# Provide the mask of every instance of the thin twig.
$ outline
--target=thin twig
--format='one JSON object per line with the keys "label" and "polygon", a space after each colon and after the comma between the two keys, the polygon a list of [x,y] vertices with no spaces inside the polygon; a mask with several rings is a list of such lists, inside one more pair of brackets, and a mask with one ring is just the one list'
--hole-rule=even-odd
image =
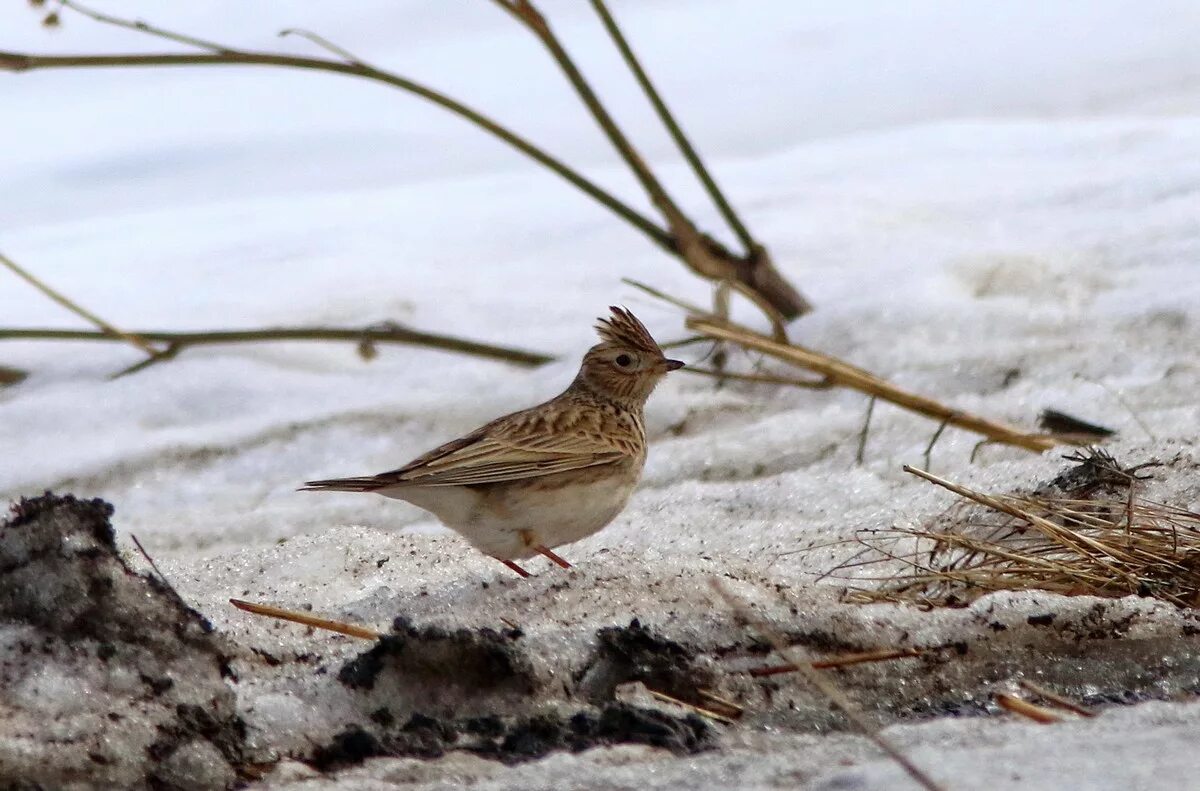
{"label": "thin twig", "polygon": [[[809,667],[818,670],[841,668],[860,664],[887,661],[905,658],[914,658],[922,655],[922,650],[914,648],[884,649],[847,654],[814,661],[808,663]],[[762,677],[794,672],[798,669],[796,665],[789,663],[754,668],[747,673],[753,677]]]}
{"label": "thin twig", "polygon": [[882,751],[902,768],[911,778],[928,791],[943,791],[943,787],[918,767],[873,725],[828,677],[795,657],[783,637],[716,579],[711,579],[711,586],[734,614],[746,624],[755,626],[760,633],[787,662],[797,668],[811,684],[842,712],[844,716]]}
{"label": "thin twig", "polygon": [[169,66],[213,66],[246,65],[271,66],[330,72],[372,80],[419,96],[463,118],[493,135],[563,178],[649,237],[654,243],[672,255],[682,256],[677,244],[667,231],[566,164],[512,131],[470,107],[424,85],[384,70],[360,63],[262,52],[229,50],[211,53],[128,54],[104,55],[36,55],[0,50],[0,71],[24,72],[43,69]]}
{"label": "thin twig", "polygon": [[877,396],[871,395],[868,401],[868,405],[862,428],[859,435],[859,440],[856,455],[856,464],[860,466],[864,463],[865,455],[865,450],[874,409],[877,400]]}
{"label": "thin twig", "polygon": [[655,206],[666,216],[671,227],[671,214],[681,215],[680,210],[609,113],[549,25],[545,18],[529,0],[493,0],[493,2],[523,24],[543,43],[610,142],[630,168]]}
{"label": "thin twig", "polygon": [[124,341],[152,357],[157,356],[160,352],[139,334],[122,331],[43,282],[21,267],[5,255],[0,254],[0,263],[54,301],[100,329],[99,335],[105,339]]}
{"label": "thin twig", "polygon": [[101,23],[114,25],[207,50],[202,53],[188,53],[46,56],[0,50],[0,71],[22,72],[39,69],[204,65],[260,65],[325,71],[374,80],[417,95],[461,117],[497,137],[574,185],[643,233],[668,253],[677,257],[696,273],[712,280],[732,279],[742,284],[787,320],[811,310],[811,304],[778,272],[764,247],[755,242],[745,256],[737,256],[712,237],[700,232],[672,200],[611,119],[530,0],[494,0],[499,5],[522,21],[545,43],[634,172],[666,220],[664,228],[531,142],[468,106],[426,86],[371,65],[315,33],[297,31],[340,59],[297,57],[276,53],[240,50],[152,26],[144,22],[117,18],[73,4],[69,7]]}
{"label": "thin twig", "polygon": [[699,696],[707,701],[711,705],[716,705],[726,710],[732,719],[738,719],[742,717],[745,711],[743,706],[735,702],[714,693],[710,690],[699,688],[696,691]]}
{"label": "thin twig", "polygon": [[1031,703],[1015,696],[1003,693],[998,693],[993,696],[997,704],[1002,708],[1010,712],[1026,718],[1040,724],[1053,724],[1061,721],[1061,717],[1048,709]]}
{"label": "thin twig", "polygon": [[926,447],[923,456],[925,469],[931,469],[931,455],[935,446],[949,423],[949,416],[939,424]]}
{"label": "thin twig", "polygon": [[60,7],[70,9],[97,22],[139,32],[217,53],[232,53],[238,51],[216,43],[188,35],[166,30],[140,20],[129,20],[116,17],[91,9],[74,0],[59,0]]}
{"label": "thin twig", "polygon": [[703,717],[728,725],[736,724],[734,720],[725,715],[711,710],[679,699],[662,692],[653,689],[647,688],[647,692],[654,698],[660,701],[676,705],[686,709]]}
{"label": "thin twig", "polygon": [[724,195],[653,84],[603,0],[592,0],[592,5],[662,122],[681,151],[697,177],[702,183],[724,218],[741,242],[746,252],[751,253],[757,244]]}
{"label": "thin twig", "polygon": [[162,582],[169,585],[165,576],[158,567],[153,559],[144,548],[136,535],[131,534],[131,538],[137,549],[142,556],[149,564],[153,570],[158,576]]}
{"label": "thin twig", "polygon": [[344,48],[321,35],[305,29],[295,28],[291,28],[280,31],[279,37],[297,36],[304,38],[332,53],[349,63],[370,67],[365,61]]}
{"label": "thin twig", "polygon": [[715,339],[729,341],[819,373],[827,377],[836,385],[847,387],[881,398],[909,410],[1000,442],[1040,453],[1060,443],[1057,437],[1026,432],[1014,427],[957,410],[931,398],[912,393],[840,359],[805,348],[794,343],[784,344],[733,322],[722,322],[710,316],[700,315],[687,318],[687,327]]}
{"label": "thin twig", "polygon": [[692,315],[710,315],[708,311],[692,303],[666,293],[645,283],[624,276],[620,282],[638,289],[651,296],[679,308]]}
{"label": "thin twig", "polygon": [[361,639],[378,640],[382,635],[378,632],[365,627],[310,615],[306,613],[230,598],[229,602],[238,609],[258,615],[287,621],[315,628],[334,632]]}
{"label": "thin twig", "polygon": [[[409,344],[504,361],[530,367],[535,367],[554,360],[552,356],[524,350],[510,348],[449,336],[417,331],[394,325],[361,328],[301,327],[240,330],[177,332],[152,330],[136,331],[137,337],[168,344],[168,350],[156,354],[167,360],[183,348],[219,344],[289,341],[338,341],[358,344],[365,340],[371,342]],[[0,340],[113,341],[113,336],[105,332],[76,330],[22,328],[0,328]]]}
{"label": "thin twig", "polygon": [[1066,697],[1045,688],[1026,679],[1022,679],[1018,682],[1020,686],[1038,696],[1061,708],[1086,718],[1094,718],[1096,714]]}
{"label": "thin twig", "polygon": [[739,258],[710,236],[701,233],[679,207],[604,106],[544,17],[530,0],[492,0],[500,7],[529,29],[545,46],[607,138],[627,165],[665,221],[682,259],[697,273],[711,280],[737,282],[748,288],[772,308],[771,316],[778,315],[788,320],[806,312],[812,307],[782,276],[774,267],[762,246],[752,242],[747,255]]}
{"label": "thin twig", "polygon": [[736,373],[725,371],[688,366],[680,369],[682,372],[709,377],[724,381],[741,381],[751,383],[757,383],[792,386],[801,388],[821,390],[830,388],[834,385],[826,379],[815,379],[809,380],[765,374]]}

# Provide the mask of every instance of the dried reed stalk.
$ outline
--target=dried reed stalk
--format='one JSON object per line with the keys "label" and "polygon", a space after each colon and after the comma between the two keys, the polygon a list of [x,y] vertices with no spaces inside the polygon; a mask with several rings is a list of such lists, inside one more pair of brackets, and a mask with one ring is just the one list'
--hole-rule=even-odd
{"label": "dried reed stalk", "polygon": [[[868,423],[877,398],[937,421],[939,426],[926,451],[926,458],[946,427],[951,426],[982,435],[986,442],[1010,445],[1039,453],[1061,444],[1078,444],[1096,439],[1072,434],[1035,433],[956,409],[931,398],[910,392],[844,360],[789,342],[781,317],[771,315],[767,306],[758,305],[772,321],[772,335],[768,336],[708,312],[695,305],[635,280],[624,278],[623,282],[687,312],[686,326],[700,337],[719,343],[730,343],[746,350],[760,353],[819,374],[821,379],[788,381],[786,377],[767,375],[727,375],[722,371],[705,372],[715,377],[784,384],[813,389],[844,387],[864,393],[872,398],[868,414]],[[866,423],[859,438],[858,457],[861,463],[867,428]]]}
{"label": "dried reed stalk", "polygon": [[[361,354],[363,347],[379,343],[413,345],[502,361],[524,366],[535,367],[553,360],[552,356],[527,350],[505,347],[457,337],[414,330],[391,322],[360,328],[328,327],[319,326],[177,332],[158,330],[139,330],[136,334],[143,339],[165,343],[167,347],[163,351],[120,372],[116,376],[130,374],[155,364],[172,360],[186,348],[213,345],[274,342],[349,342],[359,347]],[[71,330],[47,328],[0,328],[0,340],[109,341],[120,339],[104,331]]]}
{"label": "dried reed stalk", "polygon": [[1055,435],[1032,433],[1006,424],[961,411],[931,398],[907,391],[865,370],[835,357],[758,333],[746,327],[708,315],[693,315],[688,317],[686,324],[689,329],[715,340],[730,342],[746,349],[762,353],[819,374],[834,385],[850,388],[889,402],[947,425],[953,426],[984,436],[990,441],[1019,447],[1036,452],[1042,452],[1062,443],[1065,438]]}
{"label": "dried reed stalk", "polygon": [[382,634],[371,629],[357,625],[311,615],[310,614],[237,599],[229,599],[230,604],[239,609],[257,615],[282,620],[366,640],[378,640]]}

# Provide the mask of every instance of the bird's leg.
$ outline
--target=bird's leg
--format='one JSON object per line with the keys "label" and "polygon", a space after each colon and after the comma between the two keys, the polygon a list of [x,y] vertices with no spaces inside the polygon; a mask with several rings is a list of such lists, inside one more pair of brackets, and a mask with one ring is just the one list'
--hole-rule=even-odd
{"label": "bird's leg", "polygon": [[517,532],[525,545],[534,549],[537,553],[541,554],[549,559],[557,565],[565,569],[572,568],[571,564],[562,558],[544,545],[536,543],[536,538],[532,530],[521,530]]}
{"label": "bird's leg", "polygon": [[527,578],[531,576],[529,572],[526,571],[514,562],[507,559],[495,558],[523,578]]}
{"label": "bird's leg", "polygon": [[544,545],[539,545],[534,547],[535,551],[544,556],[562,568],[567,569],[572,568],[571,564]]}

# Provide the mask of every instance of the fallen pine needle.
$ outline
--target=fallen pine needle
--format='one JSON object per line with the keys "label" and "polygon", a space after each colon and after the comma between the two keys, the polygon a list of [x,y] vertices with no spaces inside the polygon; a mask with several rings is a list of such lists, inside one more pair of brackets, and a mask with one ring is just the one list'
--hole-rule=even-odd
{"label": "fallen pine needle", "polygon": [[998,693],[993,696],[997,704],[1005,710],[1041,724],[1050,724],[1060,722],[1061,718],[1058,714],[1044,707],[1036,705],[1015,696],[1003,693]]}
{"label": "fallen pine needle", "polygon": [[230,604],[241,610],[257,615],[283,620],[315,628],[334,632],[361,639],[378,640],[382,634],[368,628],[267,605],[259,604],[236,599],[229,599]]}
{"label": "fallen pine needle", "polygon": [[646,688],[649,694],[657,700],[682,707],[701,716],[724,724],[731,725],[735,724],[734,720],[724,715],[708,709],[688,703],[664,693],[651,689]]}
{"label": "fallen pine needle", "polygon": [[[811,668],[819,670],[845,667],[860,664],[893,660],[897,659],[917,657],[923,653],[914,647],[904,649],[886,649],[848,654],[807,663]],[[754,677],[762,677],[786,673],[795,672],[798,668],[791,664],[782,664],[751,669],[748,674]]]}
{"label": "fallen pine needle", "polygon": [[1064,696],[1058,694],[1028,680],[1021,680],[1018,685],[1058,707],[1084,717],[1089,718],[1096,717],[1095,713]]}
{"label": "fallen pine needle", "polygon": [[744,707],[737,703],[717,695],[706,689],[698,689],[697,692],[700,697],[717,706],[729,712],[729,716],[735,719],[741,718],[745,710]]}

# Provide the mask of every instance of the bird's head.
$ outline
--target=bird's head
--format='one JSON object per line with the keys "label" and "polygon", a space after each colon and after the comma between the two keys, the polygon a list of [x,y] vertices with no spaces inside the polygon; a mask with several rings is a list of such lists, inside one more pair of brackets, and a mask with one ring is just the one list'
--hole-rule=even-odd
{"label": "bird's head", "polygon": [[641,407],[665,373],[682,368],[685,363],[666,358],[659,346],[639,320],[627,309],[612,306],[610,317],[600,318],[596,326],[601,342],[590,349],[585,355],[576,381],[602,397],[624,405]]}

